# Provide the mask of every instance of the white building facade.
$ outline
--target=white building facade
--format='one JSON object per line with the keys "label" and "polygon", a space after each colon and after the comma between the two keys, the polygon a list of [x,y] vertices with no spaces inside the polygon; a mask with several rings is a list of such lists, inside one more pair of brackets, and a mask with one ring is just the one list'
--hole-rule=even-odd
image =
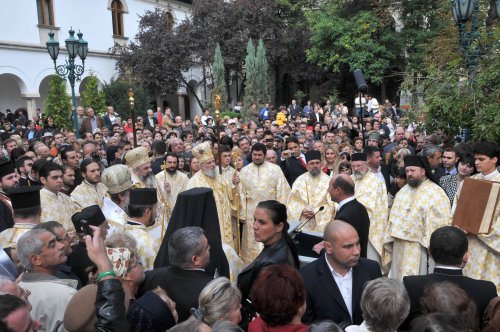
{"label": "white building facade", "polygon": [[[51,31],[55,33],[55,39],[59,41],[61,50],[57,61],[58,65],[64,64],[67,54],[64,41],[69,37],[68,31],[72,28],[77,32],[82,31],[84,40],[88,42],[89,50],[81,82],[76,82],[75,87],[77,103],[86,78],[92,72],[99,80],[101,84],[117,77],[115,62],[108,53],[115,43],[125,44],[136,36],[140,16],[158,6],[165,8],[171,15],[174,25],[180,22],[191,15],[191,1],[129,0],[23,0],[14,1],[2,0],[2,13],[0,23],[0,111],[4,113],[7,108],[14,112],[19,109],[26,110],[30,118],[37,108],[44,109],[44,100],[47,95],[50,75],[55,74],[54,64],[47,51],[45,44]],[[183,88],[174,94],[155,98],[158,106],[170,105],[176,114],[189,118],[202,113],[192,94]],[[204,98],[200,85],[203,80],[203,70],[195,68],[185,73],[185,77],[200,99]],[[71,95],[71,87],[67,84],[68,95]],[[77,56],[76,64],[82,64]]]}

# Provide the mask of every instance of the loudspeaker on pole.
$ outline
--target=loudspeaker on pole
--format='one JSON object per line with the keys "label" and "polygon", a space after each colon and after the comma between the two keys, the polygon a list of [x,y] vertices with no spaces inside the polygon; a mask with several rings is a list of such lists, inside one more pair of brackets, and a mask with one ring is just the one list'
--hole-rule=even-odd
{"label": "loudspeaker on pole", "polygon": [[368,85],[367,85],[361,70],[360,69],[356,69],[354,72],[354,75],[355,79],[358,89],[358,91],[363,93],[367,91],[368,89]]}

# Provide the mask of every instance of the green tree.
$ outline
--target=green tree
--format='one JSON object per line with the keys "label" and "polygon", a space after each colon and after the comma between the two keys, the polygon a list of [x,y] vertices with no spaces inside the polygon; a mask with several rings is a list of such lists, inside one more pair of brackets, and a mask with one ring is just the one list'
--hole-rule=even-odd
{"label": "green tree", "polygon": [[[130,84],[117,80],[111,79],[109,83],[103,83],[102,90],[106,99],[106,105],[111,105],[124,121],[130,114],[130,109],[129,98],[127,94]],[[136,84],[132,86],[134,94],[134,102],[136,115],[146,116],[146,110],[152,106],[148,102],[149,98],[147,92],[142,86]]]}
{"label": "green tree", "polygon": [[262,38],[260,38],[258,44],[256,53],[255,68],[257,79],[256,78],[257,84],[257,93],[259,97],[259,102],[264,103],[269,102],[269,83],[268,62],[266,56],[266,52]]}
{"label": "green tree", "polygon": [[252,39],[249,39],[247,45],[247,54],[245,60],[245,80],[246,84],[245,89],[244,103],[244,107],[242,111],[244,118],[248,120],[251,116],[250,111],[250,107],[252,103],[258,103],[259,100],[258,79],[256,63],[256,57],[255,48]]}
{"label": "green tree", "polygon": [[71,114],[72,106],[70,98],[66,92],[66,86],[65,82],[61,77],[57,75],[53,75],[49,82],[49,89],[47,97],[45,100],[45,112],[50,116],[54,118],[54,122],[57,126],[60,129],[64,128],[69,130],[73,128],[73,123],[69,119],[69,115]]}
{"label": "green tree", "polygon": [[89,107],[93,108],[96,115],[101,115],[105,114],[106,110],[106,100],[103,91],[99,89],[99,81],[95,75],[91,73],[87,78],[87,81],[83,92],[82,93],[82,98],[81,102],[82,106],[86,108]]}
{"label": "green tree", "polygon": [[219,95],[221,98],[221,111],[228,110],[228,104],[227,106],[228,96],[226,86],[224,62],[222,56],[219,44],[217,43],[215,51],[214,59],[212,68],[213,78],[213,84],[212,95]]}

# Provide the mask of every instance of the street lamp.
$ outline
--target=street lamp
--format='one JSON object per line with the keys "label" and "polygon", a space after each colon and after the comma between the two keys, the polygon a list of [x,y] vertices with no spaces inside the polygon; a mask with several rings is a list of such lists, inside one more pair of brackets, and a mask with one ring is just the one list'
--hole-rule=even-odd
{"label": "street lamp", "polygon": [[[68,54],[68,59],[65,60],[65,65],[57,65],[56,61],[59,54],[59,42],[54,39],[54,32],[49,32],[49,39],[46,43],[47,49],[50,56],[54,62],[54,67],[58,75],[65,80],[68,79],[71,87],[73,109],[75,109],[73,116],[74,127],[76,136],[79,137],[78,118],[76,110],[75,85],[75,81],[79,81],[84,71],[84,62],[88,53],[88,42],[82,39],[83,35],[80,31],[77,35],[78,39],[74,38],[75,31],[71,28],[69,31],[69,37],[65,41],[66,47]],[[82,61],[82,65],[75,65],[75,59],[78,55]]]}
{"label": "street lamp", "polygon": [[[479,47],[475,45],[474,49],[470,50],[471,45],[479,38],[479,24],[478,20],[479,0],[451,0],[452,8],[452,13],[457,25],[459,32],[459,40],[460,50],[462,54],[464,63],[467,67],[468,73],[469,84],[472,84],[475,69],[477,65],[477,60],[479,56]],[[466,31],[466,24],[469,19],[471,19],[471,26],[470,31]]]}

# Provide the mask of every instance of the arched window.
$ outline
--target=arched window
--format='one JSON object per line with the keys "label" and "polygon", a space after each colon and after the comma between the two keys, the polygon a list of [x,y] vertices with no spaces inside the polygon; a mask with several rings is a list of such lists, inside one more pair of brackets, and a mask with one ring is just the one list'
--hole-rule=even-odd
{"label": "arched window", "polygon": [[124,36],[123,27],[123,6],[120,0],[113,0],[111,4],[112,17],[113,31],[113,35],[116,36]]}
{"label": "arched window", "polygon": [[36,1],[37,5],[38,21],[39,25],[51,26],[55,26],[54,20],[53,9],[53,5],[52,0],[38,0]]}
{"label": "arched window", "polygon": [[167,12],[166,15],[166,21],[167,29],[168,31],[172,31],[174,26],[174,20],[173,15],[169,12]]}

